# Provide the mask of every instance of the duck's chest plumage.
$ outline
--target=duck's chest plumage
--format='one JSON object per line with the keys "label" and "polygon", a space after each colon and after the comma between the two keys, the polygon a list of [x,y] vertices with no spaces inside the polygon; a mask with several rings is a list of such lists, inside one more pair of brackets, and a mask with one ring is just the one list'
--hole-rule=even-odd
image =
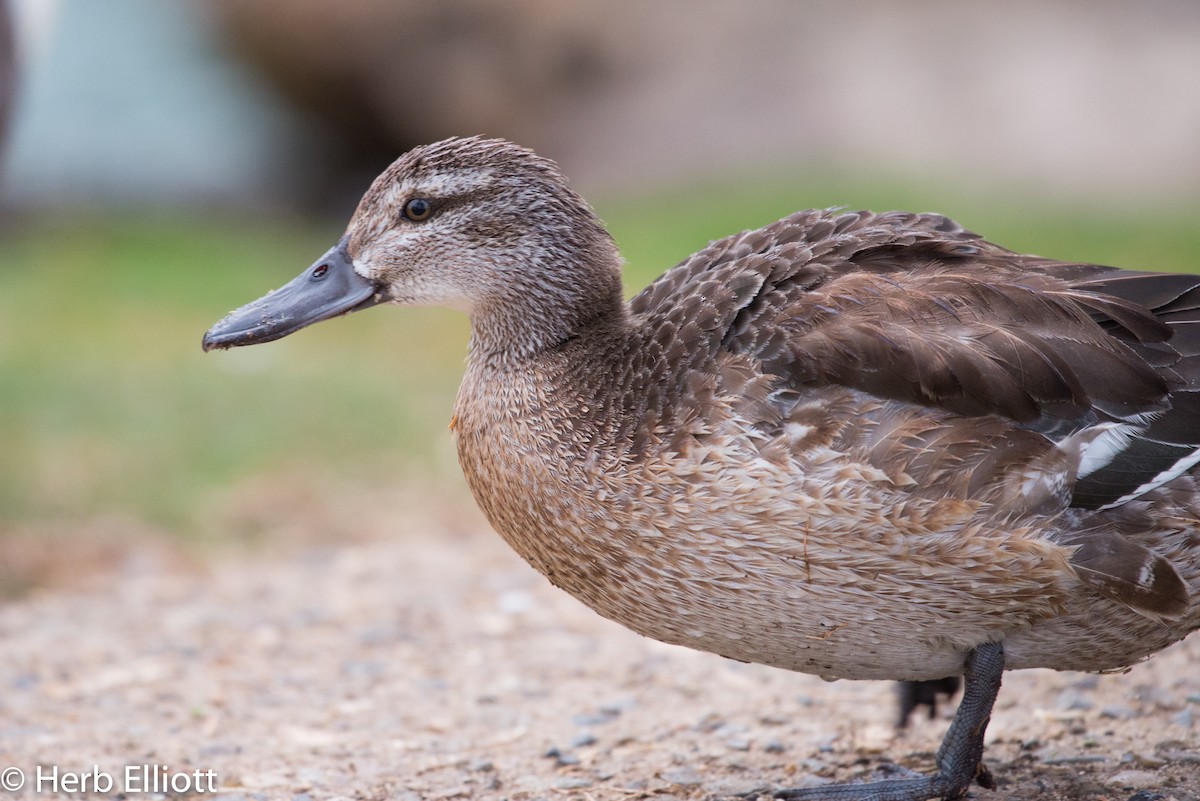
{"label": "duck's chest plumage", "polygon": [[[669,417],[640,410],[649,434],[621,428],[630,411],[604,408],[620,393],[607,381],[571,381],[577,370],[551,368],[539,370],[469,369],[455,410],[458,451],[469,485],[491,522],[519,554],[556,584],[600,613],[648,636],[740,659],[841,678],[937,677],[959,671],[965,650],[1062,612],[1070,578],[1069,550],[1047,541],[1035,524],[1008,525],[1001,537],[973,502],[914,494],[873,464],[817,435],[817,418],[765,433],[759,422],[740,416],[717,379],[705,405]],[[855,393],[840,391],[812,397],[813,409],[827,402],[867,402]]]}

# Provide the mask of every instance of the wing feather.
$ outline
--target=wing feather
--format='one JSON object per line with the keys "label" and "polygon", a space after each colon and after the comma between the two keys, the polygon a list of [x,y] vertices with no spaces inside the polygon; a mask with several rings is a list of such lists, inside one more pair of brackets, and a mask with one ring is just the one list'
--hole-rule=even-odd
{"label": "wing feather", "polygon": [[[796,392],[840,385],[879,398],[970,417],[996,415],[1058,443],[1094,425],[1122,424],[1129,447],[1104,450],[1110,462],[1093,470],[1076,486],[1076,505],[1095,508],[1163,479],[1167,457],[1147,459],[1145,454],[1200,449],[1200,277],[1188,275],[1134,272],[1020,255],[986,242],[948,218],[932,214],[802,211],[764,228],[720,239],[667,272],[630,303],[633,312],[666,343],[675,338],[688,343],[688,355],[672,348],[672,360],[698,364],[720,352],[752,358]],[[1170,465],[1189,470],[1189,459],[1176,458]]]}

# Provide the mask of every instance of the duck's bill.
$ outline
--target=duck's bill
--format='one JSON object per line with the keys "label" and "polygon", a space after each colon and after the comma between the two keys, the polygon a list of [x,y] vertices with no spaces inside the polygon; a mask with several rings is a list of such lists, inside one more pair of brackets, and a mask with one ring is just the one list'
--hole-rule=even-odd
{"label": "duck's bill", "polygon": [[269,342],[286,336],[316,322],[376,305],[387,300],[380,287],[356,274],[346,248],[348,239],[343,238],[339,243],[303,273],[284,286],[251,303],[232,312],[210,329],[203,338],[202,346],[205,351]]}

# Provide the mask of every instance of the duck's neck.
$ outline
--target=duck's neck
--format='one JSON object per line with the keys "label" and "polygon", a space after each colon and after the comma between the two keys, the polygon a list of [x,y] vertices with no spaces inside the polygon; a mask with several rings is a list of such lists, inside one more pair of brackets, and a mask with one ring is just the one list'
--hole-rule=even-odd
{"label": "duck's neck", "polygon": [[478,304],[471,312],[472,333],[469,354],[469,362],[501,365],[530,359],[598,326],[609,328],[623,326],[627,313],[621,282],[619,260],[616,250],[610,243],[608,247],[594,249],[583,258],[564,260],[561,254],[547,254],[546,263],[513,265],[503,293]]}

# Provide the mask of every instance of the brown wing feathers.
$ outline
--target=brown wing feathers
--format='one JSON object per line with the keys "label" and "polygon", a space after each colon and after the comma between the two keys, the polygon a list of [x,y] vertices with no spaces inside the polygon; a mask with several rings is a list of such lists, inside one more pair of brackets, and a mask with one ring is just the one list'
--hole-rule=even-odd
{"label": "brown wing feathers", "polygon": [[[931,405],[968,415],[995,413],[1032,425],[1042,416],[1078,420],[1095,407],[1116,416],[1162,410],[1167,382],[1130,343],[1150,349],[1169,337],[1170,329],[1134,301],[1080,290],[1050,272],[1056,267],[1080,268],[1018,255],[989,244],[940,216],[854,213],[827,220],[807,211],[755,232],[715,243],[719,264],[752,257],[771,268],[758,297],[743,305],[724,339],[727,349],[758,355],[768,369],[807,385],[840,384],[884,397]],[[680,273],[708,259],[694,257],[677,269]],[[1121,335],[1123,342],[1097,323],[1100,319]],[[1179,358],[1167,348],[1158,361]]]}
{"label": "brown wing feathers", "polygon": [[[691,353],[702,364],[721,350],[757,361],[764,374],[778,376],[795,390],[774,396],[822,398],[821,387],[848,387],[879,398],[941,409],[959,417],[907,415],[894,419],[895,436],[876,436],[871,458],[896,451],[898,476],[912,470],[952,492],[1032,511],[1045,503],[1097,509],[1118,505],[1159,486],[1200,463],[1200,277],[1139,273],[1019,255],[985,242],[948,219],[933,215],[808,212],[714,243],[664,275],[630,304],[662,349],[686,329],[705,354]],[[1102,513],[1091,527],[1074,535],[1076,573],[1093,590],[1150,616],[1171,617],[1188,608],[1188,591],[1170,561],[1122,533],[1120,521]],[[1024,436],[998,435],[999,428],[980,419],[999,416],[1019,423]],[[764,424],[770,422],[765,384],[753,378],[763,397],[755,401]],[[1029,496],[1027,479],[1045,474],[1042,497]],[[871,425],[887,430],[886,415]]]}
{"label": "brown wing feathers", "polygon": [[764,358],[769,369],[793,375],[804,384],[834,383],[894,399],[935,406],[966,415],[999,414],[1029,425],[1046,416],[1076,420],[1097,404],[1111,406],[1117,415],[1155,410],[1168,389],[1162,377],[1124,345],[1110,337],[1068,299],[999,277],[984,280],[968,273],[953,273],[938,265],[927,265],[905,273],[848,275],[796,299],[782,318],[758,321],[786,331],[793,352]]}
{"label": "brown wing feathers", "polygon": [[[714,243],[666,273],[630,304],[650,321],[648,327],[668,334],[699,323],[705,345],[752,356],[769,372],[789,380],[795,387],[846,386],[880,397],[935,407],[968,416],[998,414],[1056,441],[1095,424],[1121,423],[1121,438],[1109,437],[1110,460],[1079,481],[1072,503],[1092,508],[1108,504],[1184,468],[1200,437],[1200,325],[1200,280],[1195,276],[1139,273],[1019,255],[990,244],[941,215],[804,212]],[[679,310],[676,298],[702,299],[697,309]]]}

